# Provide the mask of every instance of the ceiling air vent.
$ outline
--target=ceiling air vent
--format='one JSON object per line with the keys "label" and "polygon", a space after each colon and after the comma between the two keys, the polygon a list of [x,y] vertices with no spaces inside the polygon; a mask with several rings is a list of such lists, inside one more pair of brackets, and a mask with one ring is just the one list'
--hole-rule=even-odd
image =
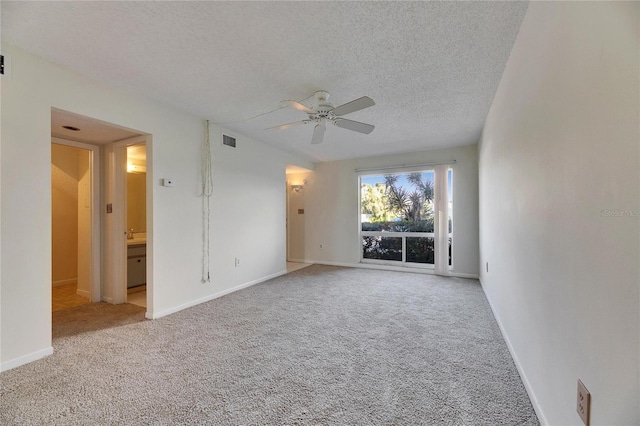
{"label": "ceiling air vent", "polygon": [[236,138],[226,135],[223,134],[223,139],[222,141],[223,145],[233,148],[236,148]]}

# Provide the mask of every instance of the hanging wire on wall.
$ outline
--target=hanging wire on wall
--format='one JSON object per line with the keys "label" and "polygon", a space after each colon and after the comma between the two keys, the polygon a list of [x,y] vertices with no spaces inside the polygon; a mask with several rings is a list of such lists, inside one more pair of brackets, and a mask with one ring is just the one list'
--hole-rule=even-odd
{"label": "hanging wire on wall", "polygon": [[[288,105],[282,105],[269,111],[258,114],[248,118],[230,121],[222,122],[214,122],[213,124],[217,125],[234,124],[246,122],[272,113],[278,111],[282,109],[288,108]],[[313,94],[307,97],[296,102],[301,103],[313,97]]]}
{"label": "hanging wire on wall", "polygon": [[202,185],[201,189],[202,205],[203,233],[202,240],[203,243],[202,282],[211,282],[210,271],[210,223],[211,213],[210,202],[213,191],[212,167],[210,133],[209,130],[209,120],[206,120],[205,127],[205,136],[202,148],[202,164],[201,168],[202,174]]}

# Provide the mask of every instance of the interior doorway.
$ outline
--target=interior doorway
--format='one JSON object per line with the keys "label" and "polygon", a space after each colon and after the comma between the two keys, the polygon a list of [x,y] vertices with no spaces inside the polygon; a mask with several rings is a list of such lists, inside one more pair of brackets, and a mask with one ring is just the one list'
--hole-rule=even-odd
{"label": "interior doorway", "polygon": [[[76,281],[75,295],[83,297],[92,302],[105,301],[113,304],[126,302],[127,279],[126,274],[127,255],[125,237],[126,231],[126,189],[126,147],[121,167],[115,170],[115,148],[143,142],[147,147],[151,139],[149,135],[67,111],[51,108],[52,162],[64,161],[52,168],[52,175],[57,173],[56,188],[52,187],[52,201],[56,198],[55,192],[66,191],[72,193],[71,198],[76,200],[76,231],[72,234],[70,225],[64,230],[54,223],[52,232],[66,237],[69,245],[76,246],[77,257],[71,266],[65,266],[67,271],[78,268],[74,278],[68,273],[61,274],[61,267],[53,265],[53,281]],[[53,242],[52,262],[62,258],[73,259],[73,252],[62,250],[61,242]],[[75,161],[58,159],[58,151],[68,151],[74,149]],[[52,208],[53,213],[69,220],[70,208],[63,215],[58,208]],[[89,167],[78,159],[88,153]],[[147,207],[147,192],[145,188],[142,204]],[[144,237],[151,230],[146,227]],[[115,221],[114,217],[123,218]]]}
{"label": "interior doorway", "polygon": [[147,307],[147,253],[146,249],[147,245],[146,197],[146,142],[126,146],[127,157],[126,180],[125,190],[126,194],[127,258],[127,302],[138,306]]}
{"label": "interior doorway", "polygon": [[287,272],[292,272],[296,270],[310,265],[308,258],[305,252],[305,208],[308,196],[304,196],[309,188],[308,184],[313,172],[311,170],[292,165],[287,165],[285,171],[286,175],[285,180],[286,208],[286,264]]}

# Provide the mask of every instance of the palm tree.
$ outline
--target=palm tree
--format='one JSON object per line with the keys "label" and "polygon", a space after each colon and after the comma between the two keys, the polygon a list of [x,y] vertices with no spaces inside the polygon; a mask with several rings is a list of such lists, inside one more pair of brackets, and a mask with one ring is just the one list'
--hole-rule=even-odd
{"label": "palm tree", "polygon": [[401,217],[406,221],[410,217],[411,203],[408,192],[403,188],[396,185],[398,179],[398,175],[388,175],[384,176],[385,182],[385,190],[387,194],[387,199],[389,210],[391,210],[396,216]]}
{"label": "palm tree", "polygon": [[412,173],[407,176],[407,180],[414,188],[413,192],[409,192],[407,189],[397,186],[398,175],[389,175],[385,176],[385,188],[387,193],[389,208],[395,212],[405,220],[416,222],[422,220],[423,213],[426,216],[429,210],[429,202],[433,201],[434,192],[432,182],[424,180],[421,173]]}

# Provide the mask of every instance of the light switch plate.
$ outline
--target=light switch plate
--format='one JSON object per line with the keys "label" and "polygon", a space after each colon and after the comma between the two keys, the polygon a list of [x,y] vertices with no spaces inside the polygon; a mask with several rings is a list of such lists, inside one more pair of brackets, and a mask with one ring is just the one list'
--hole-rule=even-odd
{"label": "light switch plate", "polygon": [[173,179],[169,178],[165,178],[163,179],[162,180],[162,185],[166,187],[173,187],[175,186],[175,182]]}

